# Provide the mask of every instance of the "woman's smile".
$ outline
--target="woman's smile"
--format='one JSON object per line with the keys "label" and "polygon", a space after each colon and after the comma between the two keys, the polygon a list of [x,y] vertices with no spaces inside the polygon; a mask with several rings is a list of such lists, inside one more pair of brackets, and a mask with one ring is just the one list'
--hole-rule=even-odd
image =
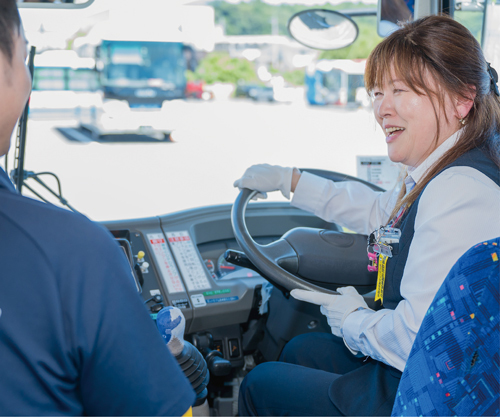
{"label": "woman's smile", "polygon": [[394,127],[390,126],[392,127],[385,127],[386,139],[386,143],[390,143],[395,141],[405,130],[405,128],[401,127]]}
{"label": "woman's smile", "polygon": [[[456,111],[450,98],[446,98],[444,108],[435,107],[430,97],[422,92],[418,93],[412,89],[397,77],[392,70],[389,78],[382,86],[377,86],[373,91],[373,101],[375,117],[382,128],[386,137],[386,142],[388,146],[388,155],[393,162],[398,162],[413,167],[417,167],[445,140],[458,130],[459,126],[455,115]],[[429,74],[425,74],[426,83],[432,91],[436,83]]]}

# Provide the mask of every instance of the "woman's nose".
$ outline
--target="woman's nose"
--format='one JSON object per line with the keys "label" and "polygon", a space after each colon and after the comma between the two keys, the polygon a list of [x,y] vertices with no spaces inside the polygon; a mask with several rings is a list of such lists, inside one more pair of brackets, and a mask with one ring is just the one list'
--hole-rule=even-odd
{"label": "woman's nose", "polygon": [[394,111],[393,101],[389,94],[384,94],[384,95],[379,101],[378,106],[376,110],[377,114],[380,118],[384,118],[392,115]]}

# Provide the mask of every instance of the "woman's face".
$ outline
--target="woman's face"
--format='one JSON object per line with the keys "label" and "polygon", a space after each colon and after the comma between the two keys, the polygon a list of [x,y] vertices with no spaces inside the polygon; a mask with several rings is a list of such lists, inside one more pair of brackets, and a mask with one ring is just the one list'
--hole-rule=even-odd
{"label": "woman's face", "polygon": [[12,62],[4,54],[0,52],[0,156],[4,155],[8,152],[10,145],[10,139],[17,121],[21,115],[28,99],[31,88],[31,75],[26,65],[27,51],[27,43],[22,25],[20,31],[14,30],[13,35],[14,45]]}
{"label": "woman's face", "polygon": [[[443,109],[437,109],[439,122],[437,120],[434,111],[430,98],[426,95],[419,95],[412,90],[402,81],[397,79],[393,71],[391,71],[391,78],[382,86],[377,86],[373,91],[373,101],[375,117],[385,133],[388,147],[388,155],[393,162],[399,162],[412,167],[417,167],[441,144],[460,128],[457,118],[457,111],[452,101],[448,95],[445,96],[445,105]],[[432,78],[428,74],[423,78],[430,90],[435,90],[435,84]],[[440,128],[440,132],[437,144],[435,142],[438,124]],[[438,106],[437,99],[435,99],[436,107]]]}

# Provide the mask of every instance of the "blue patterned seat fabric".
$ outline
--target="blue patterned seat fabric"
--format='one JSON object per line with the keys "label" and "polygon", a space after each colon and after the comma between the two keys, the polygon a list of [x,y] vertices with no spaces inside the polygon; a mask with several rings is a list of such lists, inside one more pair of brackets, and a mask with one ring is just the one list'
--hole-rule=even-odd
{"label": "blue patterned seat fabric", "polygon": [[399,385],[392,416],[446,416],[450,415],[463,416],[500,416],[499,398],[500,394],[499,377],[500,351],[499,329],[500,251],[500,238],[477,244],[460,258],[451,270],[435,297],[424,319],[413,346]]}

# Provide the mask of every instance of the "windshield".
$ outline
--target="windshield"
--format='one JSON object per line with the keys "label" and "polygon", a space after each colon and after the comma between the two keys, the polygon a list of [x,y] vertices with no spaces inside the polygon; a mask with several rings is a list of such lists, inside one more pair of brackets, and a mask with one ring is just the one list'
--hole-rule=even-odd
{"label": "windshield", "polygon": [[[154,216],[197,207],[233,202],[239,192],[232,185],[250,165],[260,163],[330,170],[364,178],[387,188],[393,186],[400,168],[387,160],[385,137],[375,121],[358,67],[363,64],[370,51],[381,39],[377,34],[375,16],[354,17],[361,35],[353,45],[336,51],[320,51],[307,48],[288,36],[286,27],[289,17],[308,6],[254,0],[249,2],[219,1],[188,5],[170,5],[168,10],[146,10],[139,16],[133,7],[128,15],[124,13],[129,2],[95,1],[89,8],[71,12],[66,19],[45,10],[20,9],[29,42],[38,48],[34,66],[44,52],[55,50],[71,50],[81,58],[94,60],[93,68],[85,69],[43,66],[37,69],[30,106],[25,169],[34,172],[53,172],[60,177],[63,195],[75,209],[95,220],[114,220]],[[133,22],[141,38],[117,41],[92,37],[91,28],[114,15],[117,7],[125,28]],[[377,9],[375,2],[328,4],[320,7],[335,9]],[[492,48],[488,60],[498,69],[500,65],[498,49]],[[10,171],[14,165],[14,137],[9,155],[4,161]],[[172,32],[146,39],[154,26]],[[320,62],[344,61],[337,69],[318,66]],[[280,193],[270,193],[269,200],[284,200]],[[46,183],[57,189],[57,183],[47,176]],[[51,201],[56,201],[48,192],[39,191]],[[482,19],[468,19],[477,25]],[[23,194],[34,196],[27,188]]]}

